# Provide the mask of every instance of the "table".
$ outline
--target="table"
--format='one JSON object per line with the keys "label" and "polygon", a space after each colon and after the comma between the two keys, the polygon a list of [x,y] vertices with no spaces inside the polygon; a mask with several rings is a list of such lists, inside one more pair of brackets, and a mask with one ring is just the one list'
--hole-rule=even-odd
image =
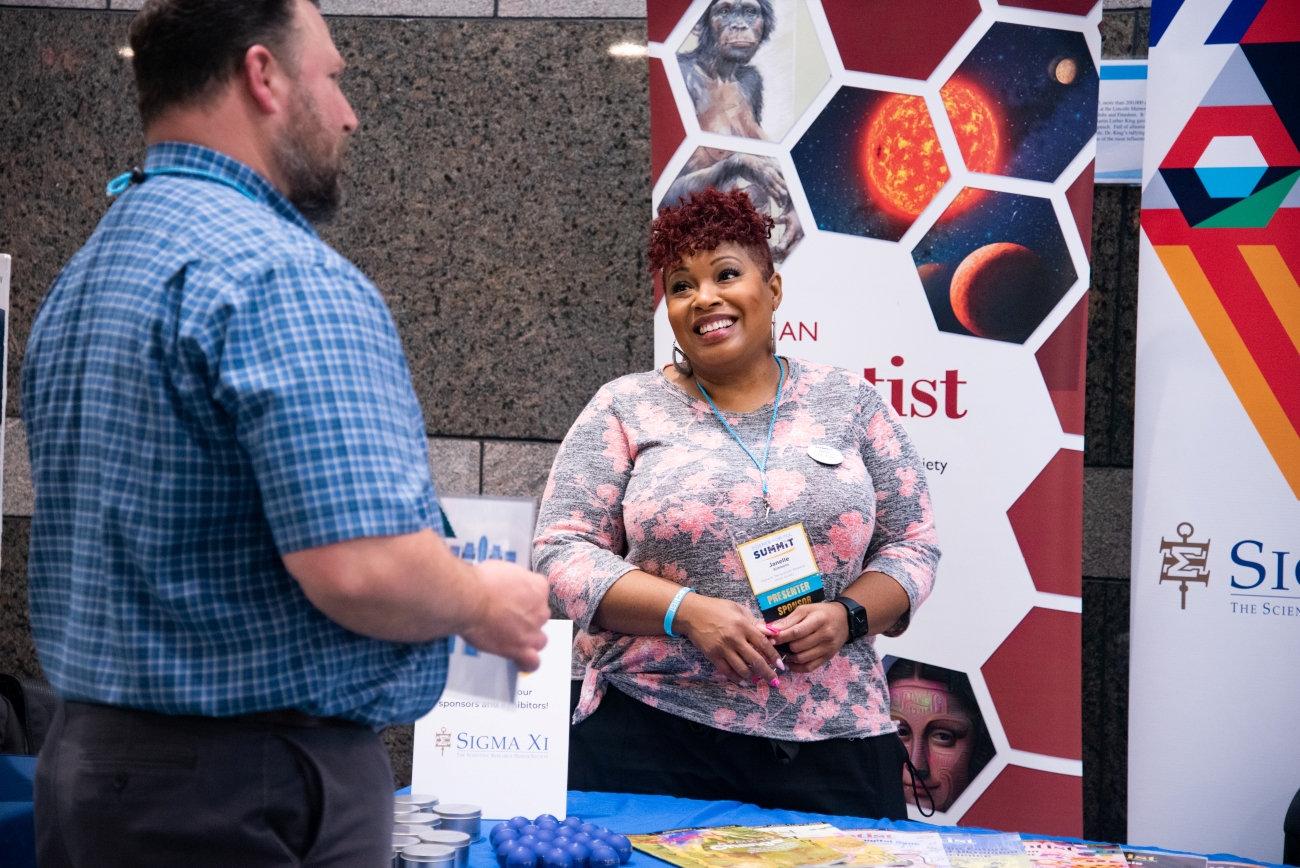
{"label": "table", "polygon": [[[826,822],[841,828],[873,828],[918,831],[985,831],[963,827],[945,827],[909,821],[886,821],[779,810],[768,810],[740,802],[713,802],[660,796],[570,791],[568,795],[568,813],[623,834],[641,834],[672,829],[729,825],[751,826]],[[498,868],[491,846],[485,840],[471,846],[469,868]],[[665,868],[666,863],[635,851],[626,868]],[[1223,854],[1213,854],[1210,859],[1260,865],[1270,864]],[[482,829],[485,837],[492,827],[503,818],[484,819]]]}

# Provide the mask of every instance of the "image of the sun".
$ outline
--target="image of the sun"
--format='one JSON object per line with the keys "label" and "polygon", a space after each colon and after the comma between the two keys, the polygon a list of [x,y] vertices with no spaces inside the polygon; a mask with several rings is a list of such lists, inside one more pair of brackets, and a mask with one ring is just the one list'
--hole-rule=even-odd
{"label": "image of the sun", "polygon": [[864,142],[863,156],[865,173],[872,200],[895,217],[911,219],[919,215],[949,179],[949,171],[923,98],[919,96],[895,94],[882,101],[870,119]]}
{"label": "image of the sun", "polygon": [[[871,200],[892,216],[909,220],[917,218],[951,176],[923,97],[895,93],[883,100],[871,115],[863,142],[863,167]],[[974,172],[991,173],[997,170],[1001,140],[998,123],[989,103],[977,89],[963,82],[951,80],[940,91],[967,168]],[[982,196],[981,191],[968,189],[962,192],[945,213],[949,217],[966,209]]]}

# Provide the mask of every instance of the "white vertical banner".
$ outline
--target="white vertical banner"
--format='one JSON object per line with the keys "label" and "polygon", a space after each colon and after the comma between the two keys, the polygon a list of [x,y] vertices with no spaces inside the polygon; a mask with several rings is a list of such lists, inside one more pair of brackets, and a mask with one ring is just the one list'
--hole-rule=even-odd
{"label": "white vertical banner", "polygon": [[1300,782],[1300,426],[1300,149],[1300,121],[1294,101],[1296,63],[1300,63],[1300,19],[1293,3],[1156,0],[1153,9],[1147,104],[1137,345],[1129,729],[1128,842],[1201,852],[1229,852],[1259,860],[1282,861],[1283,819]]}

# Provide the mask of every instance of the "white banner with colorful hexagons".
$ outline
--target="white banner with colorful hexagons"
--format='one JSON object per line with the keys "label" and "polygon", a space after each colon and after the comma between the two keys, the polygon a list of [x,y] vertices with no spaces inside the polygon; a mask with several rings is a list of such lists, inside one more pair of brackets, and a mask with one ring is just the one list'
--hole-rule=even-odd
{"label": "white banner with colorful hexagons", "polygon": [[[892,712],[917,767],[928,778],[939,809],[930,821],[1069,835],[1082,835],[1081,656],[1081,558],[1084,371],[1101,6],[1091,0],[727,0],[653,0],[648,4],[655,209],[704,186],[741,187],[777,222],[771,243],[786,289],[777,324],[779,353],[863,372],[901,415],[925,462],[944,556],[934,593],[903,637],[877,640],[888,666]],[[673,336],[656,286],[655,363],[669,363]]]}

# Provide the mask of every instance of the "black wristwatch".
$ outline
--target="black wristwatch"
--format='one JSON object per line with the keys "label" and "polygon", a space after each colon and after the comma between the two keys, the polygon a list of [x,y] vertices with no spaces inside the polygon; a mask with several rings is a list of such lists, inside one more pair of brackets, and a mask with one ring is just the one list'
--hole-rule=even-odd
{"label": "black wristwatch", "polygon": [[868,620],[865,608],[851,598],[841,596],[834,599],[833,602],[839,603],[845,607],[847,613],[849,632],[849,643],[869,634]]}

